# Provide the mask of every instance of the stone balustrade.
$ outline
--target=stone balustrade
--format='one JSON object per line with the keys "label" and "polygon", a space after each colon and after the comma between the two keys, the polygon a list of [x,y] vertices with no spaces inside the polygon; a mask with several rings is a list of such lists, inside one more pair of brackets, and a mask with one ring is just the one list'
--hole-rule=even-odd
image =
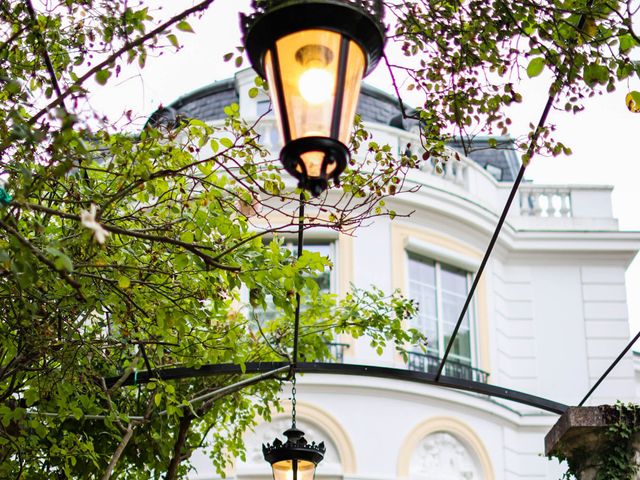
{"label": "stone balustrade", "polygon": [[465,186],[465,173],[467,169],[466,162],[459,160],[448,159],[450,160],[443,162],[439,162],[435,164],[432,162],[424,162],[420,168],[421,171],[435,175],[459,185]]}
{"label": "stone balustrade", "polygon": [[520,188],[520,211],[522,216],[543,217],[573,217],[572,211],[571,192],[570,188],[554,187],[541,187],[533,185],[522,185]]}

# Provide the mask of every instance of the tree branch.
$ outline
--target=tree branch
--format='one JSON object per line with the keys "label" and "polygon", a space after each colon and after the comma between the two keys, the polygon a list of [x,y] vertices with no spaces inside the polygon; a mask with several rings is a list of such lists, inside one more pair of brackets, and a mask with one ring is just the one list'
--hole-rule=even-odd
{"label": "tree branch", "polygon": [[134,425],[129,424],[124,435],[122,439],[111,458],[110,462],[105,472],[102,477],[102,480],[108,480],[111,476],[116,465],[129,442],[134,432]]}
{"label": "tree branch", "polygon": [[[40,46],[45,63],[46,68],[50,78],[53,87],[58,97],[62,97],[62,93],[56,76],[54,68],[52,63],[43,37],[40,31],[37,27],[37,17],[34,9],[31,0],[26,0],[26,6],[33,24],[33,30],[40,44]],[[61,100],[62,107],[66,110],[66,106],[63,100]]]}
{"label": "tree branch", "polygon": [[173,17],[148,33],[140,37],[133,41],[127,43],[103,61],[97,64],[80,77],[73,83],[53,101],[51,102],[30,119],[29,123],[33,124],[51,109],[61,104],[75,90],[87,80],[101,70],[108,66],[125,53],[143,44],[148,40],[158,35],[174,24],[195,13],[206,9],[216,0],[205,0],[200,3],[188,9]]}
{"label": "tree branch", "polygon": [[[239,272],[240,268],[219,263],[215,259],[200,250],[211,247],[189,243],[163,236],[159,236],[125,229],[103,223],[102,226],[107,231],[121,235],[143,239],[160,243],[166,243],[179,246],[196,255],[200,258],[209,266],[232,272]],[[14,200],[12,203],[23,208],[44,212],[49,214],[79,222],[81,221],[80,216],[63,212],[36,204],[19,202]]]}

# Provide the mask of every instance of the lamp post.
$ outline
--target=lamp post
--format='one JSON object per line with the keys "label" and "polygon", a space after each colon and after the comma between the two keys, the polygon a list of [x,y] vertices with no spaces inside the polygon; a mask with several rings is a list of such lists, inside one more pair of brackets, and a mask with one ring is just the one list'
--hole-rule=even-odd
{"label": "lamp post", "polygon": [[356,110],[362,78],[373,70],[382,55],[385,42],[385,28],[382,22],[383,10],[382,0],[253,0],[254,13],[241,16],[244,44],[253,68],[268,82],[283,144],[280,159],[285,169],[299,181],[299,186],[317,196],[327,188],[332,178],[337,185],[350,157],[347,146]]}

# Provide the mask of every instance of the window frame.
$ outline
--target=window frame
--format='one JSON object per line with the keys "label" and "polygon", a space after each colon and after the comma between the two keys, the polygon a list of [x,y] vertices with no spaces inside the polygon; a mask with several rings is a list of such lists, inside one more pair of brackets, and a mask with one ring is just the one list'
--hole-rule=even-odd
{"label": "window frame", "polygon": [[[466,295],[468,295],[475,273],[468,269],[454,263],[443,261],[435,256],[435,258],[418,250],[405,248],[404,252],[405,272],[404,284],[406,285],[407,298],[411,298],[411,283],[409,263],[412,256],[424,259],[426,261],[433,262],[435,271],[436,311],[436,317],[438,332],[438,352],[437,357],[441,359],[444,353],[446,346],[445,341],[442,292],[442,265],[466,272]],[[476,334],[477,310],[476,300],[473,298],[468,308],[467,313],[469,319],[470,353],[470,367],[478,368],[478,339]],[[466,364],[466,359],[462,359],[457,354],[450,353],[448,358],[460,363]],[[428,351],[427,354],[434,355],[434,351]]]}
{"label": "window frame", "polygon": [[[303,250],[307,250],[306,245],[325,245],[329,246],[329,258],[333,265],[329,272],[329,294],[338,294],[338,250],[339,252],[338,243],[339,239],[332,237],[316,237],[305,241],[303,245]],[[249,293],[245,285],[243,284],[240,291],[240,301],[247,313],[251,315],[269,314],[269,308],[265,309],[259,309],[261,312],[254,311],[249,302]],[[297,238],[290,235],[282,235],[283,240],[282,247],[289,249],[293,254],[297,254]],[[269,242],[275,237],[270,235],[263,238],[263,241]]]}
{"label": "window frame", "polygon": [[[334,294],[338,294],[338,278],[337,274],[338,270],[338,247],[337,249],[338,238],[311,238],[303,242],[303,251],[306,250],[308,245],[315,246],[320,245],[329,247],[329,259],[333,265],[329,270],[329,283],[330,287],[328,293]],[[287,236],[284,239],[282,246],[289,249],[293,252],[297,254],[297,239],[291,238]]]}

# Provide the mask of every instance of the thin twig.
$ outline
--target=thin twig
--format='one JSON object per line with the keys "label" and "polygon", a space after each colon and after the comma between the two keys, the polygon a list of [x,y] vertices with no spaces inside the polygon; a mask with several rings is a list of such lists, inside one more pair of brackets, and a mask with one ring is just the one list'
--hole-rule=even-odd
{"label": "thin twig", "polygon": [[66,272],[61,269],[57,269],[53,262],[48,259],[44,254],[27,239],[20,234],[15,228],[0,220],[0,227],[13,236],[23,245],[39,260],[46,265],[53,271],[57,272],[60,277],[77,291],[77,294],[83,302],[85,298],[81,291],[81,285]]}
{"label": "thin twig", "polygon": [[62,97],[62,93],[57,79],[55,71],[48,52],[46,44],[37,24],[37,17],[34,9],[31,0],[26,0],[26,4],[29,15],[32,21],[33,30],[40,44],[46,68],[50,78],[53,87],[63,107],[66,112],[66,106]]}
{"label": "thin twig", "polygon": [[[160,243],[165,243],[179,246],[196,255],[200,258],[209,266],[232,272],[239,272],[241,268],[218,263],[215,259],[200,250],[213,248],[208,246],[189,243],[163,236],[153,235],[143,232],[128,230],[111,225],[102,223],[102,227],[109,232],[131,237],[147,240]],[[63,212],[36,204],[19,202],[14,200],[12,203],[23,208],[44,212],[60,217],[80,222],[80,216]]]}
{"label": "thin twig", "polygon": [[216,0],[204,0],[204,1],[188,9],[173,17],[148,33],[131,42],[127,43],[103,61],[97,64],[81,76],[54,100],[32,117],[29,123],[33,124],[51,109],[59,105],[72,93],[81,85],[99,71],[112,64],[122,55],[143,44],[148,40],[162,33],[168,28],[174,24],[195,13],[204,10]]}

